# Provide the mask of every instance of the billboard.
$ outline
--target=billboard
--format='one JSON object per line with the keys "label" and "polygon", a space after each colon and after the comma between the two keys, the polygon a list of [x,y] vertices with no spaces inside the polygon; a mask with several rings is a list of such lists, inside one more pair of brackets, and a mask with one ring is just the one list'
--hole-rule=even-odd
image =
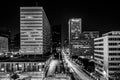
{"label": "billboard", "polygon": [[80,38],[80,36],[79,36],[81,33],[81,18],[77,18],[73,19],[70,19],[69,22],[69,41],[71,42],[73,40],[79,40]]}

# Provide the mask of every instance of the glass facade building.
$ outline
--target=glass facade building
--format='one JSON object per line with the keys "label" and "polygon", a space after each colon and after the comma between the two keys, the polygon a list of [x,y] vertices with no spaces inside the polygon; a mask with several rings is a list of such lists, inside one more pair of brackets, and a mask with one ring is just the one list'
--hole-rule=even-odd
{"label": "glass facade building", "polygon": [[69,29],[68,27],[69,31],[68,30],[69,34],[68,32],[69,36],[69,45],[70,51],[72,54],[70,55],[79,55],[79,51],[80,51],[78,47],[79,45],[80,38],[81,30],[82,27],[81,26],[82,19],[80,18],[71,18],[71,20],[70,18],[68,23]]}
{"label": "glass facade building", "polygon": [[25,54],[42,54],[50,51],[50,46],[51,32],[50,25],[48,20],[42,7],[20,7],[20,38],[21,42],[20,40],[21,44],[20,42],[21,51]]}
{"label": "glass facade building", "polygon": [[119,45],[120,41],[120,31],[112,31],[110,32],[109,32],[105,34],[102,35],[104,36],[94,39],[94,47],[95,45],[94,50],[94,57],[96,64],[95,70],[108,80],[112,80],[116,78],[114,77],[115,73],[116,73],[120,72],[120,43]]}

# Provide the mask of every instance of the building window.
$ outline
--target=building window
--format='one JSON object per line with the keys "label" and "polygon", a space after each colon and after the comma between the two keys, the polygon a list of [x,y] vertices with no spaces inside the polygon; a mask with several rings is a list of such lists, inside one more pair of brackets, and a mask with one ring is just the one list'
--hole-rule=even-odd
{"label": "building window", "polygon": [[21,40],[28,40],[28,38],[21,38]]}
{"label": "building window", "polygon": [[27,42],[23,42],[26,43],[42,43],[42,41],[25,41]]}
{"label": "building window", "polygon": [[120,38],[110,38],[107,40],[112,41],[120,41]]}
{"label": "building window", "polygon": [[34,23],[30,22],[32,23],[21,23],[26,25],[28,24],[29,25],[37,25],[35,24],[40,25],[42,24],[40,23]]}
{"label": "building window", "polygon": [[109,56],[120,56],[120,53],[109,53]]}
{"label": "building window", "polygon": [[38,21],[42,20],[42,18],[40,19],[25,19],[25,18],[20,21]]}
{"label": "building window", "polygon": [[34,29],[21,29],[21,31],[29,31]]}
{"label": "building window", "polygon": [[105,64],[103,63],[105,62],[101,61],[102,64]]}
{"label": "building window", "polygon": [[26,34],[26,32],[21,32],[21,34]]}
{"label": "building window", "polygon": [[100,40],[96,40],[93,42],[102,42],[104,40],[102,39],[98,39]]}
{"label": "building window", "polygon": [[0,68],[0,72],[4,72],[5,70],[5,64],[1,64]]}
{"label": "building window", "polygon": [[12,71],[10,69],[10,64],[6,64],[6,71],[8,72]]}
{"label": "building window", "polygon": [[28,35],[21,35],[21,37],[28,37]]}
{"label": "building window", "polygon": [[120,62],[118,63],[109,63],[109,66],[120,66]]}
{"label": "building window", "polygon": [[20,46],[41,46],[38,44],[34,45],[36,44],[30,45],[24,45],[26,44]]}
{"label": "building window", "polygon": [[35,38],[35,40],[42,40],[42,38]]}
{"label": "building window", "polygon": [[101,64],[97,64],[99,63],[95,64],[97,67],[103,68],[103,65]]}
{"label": "building window", "polygon": [[30,32],[30,34],[39,34],[39,32]]}
{"label": "building window", "polygon": [[103,46],[102,42],[101,44],[94,44],[94,46]]}
{"label": "building window", "polygon": [[103,59],[103,57],[95,55],[93,56],[100,59]]}
{"label": "building window", "polygon": [[38,12],[40,13],[37,12],[35,13],[19,13],[22,15],[42,15],[42,12]]}
{"label": "building window", "polygon": [[120,43],[108,43],[109,46],[116,46]]}
{"label": "building window", "polygon": [[103,48],[95,48],[95,50],[103,50]]}
{"label": "building window", "polygon": [[103,52],[94,52],[94,54],[98,54],[103,55]]}
{"label": "building window", "polygon": [[42,35],[31,35],[31,37],[42,37]]}
{"label": "building window", "polygon": [[120,61],[120,58],[108,58],[112,61]]}
{"label": "building window", "polygon": [[109,48],[110,51],[119,51],[120,49],[120,48]]}
{"label": "building window", "polygon": [[120,69],[120,68],[109,68],[110,71],[119,71]]}
{"label": "building window", "polygon": [[22,9],[24,8],[20,9],[21,12],[33,12],[37,13],[38,12],[42,12],[40,8],[28,9],[30,8],[24,9],[26,8]]}
{"label": "building window", "polygon": [[104,71],[100,68],[96,68],[100,71],[102,72]]}
{"label": "building window", "polygon": [[[109,73],[109,76],[114,76],[116,74],[113,73]],[[109,78],[109,80],[115,80],[113,78]]]}

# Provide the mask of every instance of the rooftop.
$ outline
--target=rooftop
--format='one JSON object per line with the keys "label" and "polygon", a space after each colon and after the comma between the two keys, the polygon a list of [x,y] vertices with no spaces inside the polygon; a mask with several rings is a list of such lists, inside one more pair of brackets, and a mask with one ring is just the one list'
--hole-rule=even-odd
{"label": "rooftop", "polygon": [[51,56],[41,55],[19,55],[21,56],[14,57],[10,58],[12,57],[0,57],[0,62],[43,62],[47,61],[50,57]]}
{"label": "rooftop", "polygon": [[111,31],[109,32],[101,35],[104,36],[120,36],[120,31]]}

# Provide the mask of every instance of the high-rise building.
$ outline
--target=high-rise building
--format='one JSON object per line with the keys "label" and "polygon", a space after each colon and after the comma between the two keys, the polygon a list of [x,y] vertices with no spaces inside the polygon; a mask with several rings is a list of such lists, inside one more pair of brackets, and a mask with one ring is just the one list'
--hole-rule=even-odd
{"label": "high-rise building", "polygon": [[8,39],[9,38],[0,36],[0,52],[5,53],[3,52],[8,52]]}
{"label": "high-rise building", "polygon": [[[12,55],[4,57],[0,57],[0,80],[7,80],[12,79],[12,75],[17,74],[15,73],[23,72],[19,74],[19,79],[26,79],[37,80],[39,79],[41,80],[46,77],[45,76],[46,69],[48,68],[48,64],[50,63],[52,58],[49,57],[51,57],[50,54],[38,55],[45,53],[50,52],[51,48],[50,43],[51,37],[50,32],[50,26],[48,20],[42,7],[21,7],[20,10],[20,42],[21,52],[24,52],[23,55]],[[18,34],[14,37],[13,44],[13,49],[18,48],[19,48],[19,34]],[[5,42],[4,38],[1,39],[1,44],[5,43],[4,44],[2,49],[1,47],[1,50],[4,50],[5,46],[7,46],[6,42]],[[18,42],[18,46],[17,44]]]}
{"label": "high-rise building", "polygon": [[80,50],[79,50],[78,46],[79,46],[80,37],[81,31],[81,20],[82,22],[81,18],[71,18],[73,19],[69,19],[68,26],[69,24],[69,32],[68,30],[69,34],[69,45],[70,51],[72,54],[73,55],[78,55]]}
{"label": "high-rise building", "polygon": [[14,35],[14,51],[19,51],[20,47],[20,33],[18,33]]}
{"label": "high-rise building", "polygon": [[[30,77],[32,79],[30,80],[34,80],[43,79],[45,77],[45,73],[46,65],[48,66],[47,62],[46,61],[48,60],[44,59],[47,57],[43,57],[43,60],[40,56],[36,59],[37,58],[33,59],[34,58],[32,55],[32,57],[28,59],[26,58],[11,59],[8,60],[4,59],[0,60],[0,80],[8,80],[10,79],[10,75],[11,76],[15,73],[19,74],[17,72],[23,72],[21,73],[20,73],[19,78],[20,79],[25,79],[25,80]],[[50,57],[46,58],[49,59],[49,58]]]}
{"label": "high-rise building", "polygon": [[82,22],[81,18],[71,18],[73,19],[69,19],[68,26],[69,24],[69,43],[70,43],[74,40],[79,40],[79,34],[80,34],[82,30],[80,29],[82,28],[81,25],[81,20]]}
{"label": "high-rise building", "polygon": [[94,46],[94,39],[99,37],[99,32],[97,31],[85,31],[81,34],[80,35],[80,41],[81,39],[80,43],[81,47],[78,47],[82,50],[80,50],[81,54],[81,56],[83,56],[87,58],[93,58]]}
{"label": "high-rise building", "polygon": [[103,77],[107,79],[108,80],[120,80],[115,78],[117,77],[115,76],[119,77],[119,76],[115,74],[118,73],[120,74],[120,31],[112,31],[110,32],[109,32],[105,34],[102,35],[104,36],[94,39],[94,46],[95,46],[94,50],[94,54],[95,64],[96,62],[95,67],[95,69],[97,73],[98,74],[102,76],[100,77]]}
{"label": "high-rise building", "polygon": [[50,47],[51,31],[49,22],[44,11],[42,7],[21,7],[20,10],[20,36],[21,44],[20,42],[21,51],[25,54],[42,54],[50,51],[51,48]]}
{"label": "high-rise building", "polygon": [[61,47],[61,25],[55,25],[53,26],[52,27],[52,48],[53,52],[56,51],[57,46],[58,47]]}
{"label": "high-rise building", "polygon": [[11,31],[10,30],[5,28],[1,28],[0,31],[0,36],[8,38],[8,51],[10,51],[11,45],[10,47],[11,37]]}

